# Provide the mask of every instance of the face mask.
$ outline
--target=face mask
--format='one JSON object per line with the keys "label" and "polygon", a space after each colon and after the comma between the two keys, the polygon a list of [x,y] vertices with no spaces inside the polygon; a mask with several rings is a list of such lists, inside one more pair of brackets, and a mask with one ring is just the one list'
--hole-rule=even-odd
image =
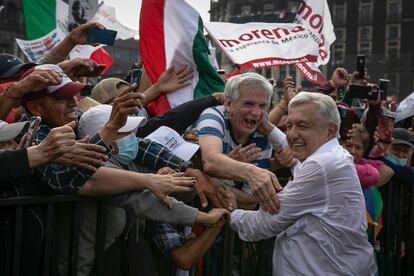
{"label": "face mask", "polygon": [[136,136],[132,133],[116,141],[118,148],[118,153],[116,156],[117,159],[121,164],[126,165],[133,161],[136,157],[138,152],[138,142]]}
{"label": "face mask", "polygon": [[408,160],[402,159],[401,159],[397,157],[396,156],[391,154],[391,155],[386,156],[385,158],[389,161],[396,165],[403,166],[405,166],[407,161]]}

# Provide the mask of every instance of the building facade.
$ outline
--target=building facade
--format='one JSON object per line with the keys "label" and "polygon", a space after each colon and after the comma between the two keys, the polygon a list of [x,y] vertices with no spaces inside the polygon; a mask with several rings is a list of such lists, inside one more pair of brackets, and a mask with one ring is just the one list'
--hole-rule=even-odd
{"label": "building facade", "polygon": [[24,38],[24,30],[22,10],[20,1],[12,0],[0,0],[0,53],[6,53],[13,54],[22,58],[24,58],[15,41],[15,38]]}
{"label": "building facade", "polygon": [[[328,0],[337,39],[332,45],[330,62],[321,68],[328,80],[336,67],[345,67],[349,72],[356,70],[356,58],[359,53],[367,56],[367,66],[370,77],[370,82],[376,83],[379,78],[386,78],[391,80],[391,93],[402,99],[413,91],[414,85],[414,36],[411,31],[414,27],[414,0]],[[211,21],[242,23],[255,21],[266,22],[292,22],[301,0],[244,0],[240,1],[228,0],[216,0],[211,2]],[[286,74],[295,77],[296,81],[306,87],[311,84],[302,81],[303,79],[293,66],[281,66],[270,69],[257,70],[267,77],[271,76],[279,80],[283,79]],[[230,61],[220,52],[218,59],[219,63],[227,70],[235,69]]]}

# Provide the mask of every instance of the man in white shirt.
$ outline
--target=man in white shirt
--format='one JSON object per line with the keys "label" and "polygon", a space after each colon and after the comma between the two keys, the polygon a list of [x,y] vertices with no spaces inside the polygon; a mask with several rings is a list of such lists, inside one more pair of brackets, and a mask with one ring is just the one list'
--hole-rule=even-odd
{"label": "man in white shirt", "polygon": [[[336,138],[339,130],[340,120],[336,105],[331,98],[322,94],[303,92],[292,99],[289,105],[287,124],[287,140],[294,156],[299,161],[294,168],[294,180],[290,181],[278,195],[280,200],[281,206],[278,214],[272,215],[262,210],[254,211],[234,210],[231,215],[231,227],[238,232],[241,239],[251,241],[266,239],[277,235],[273,257],[273,275],[374,275],[377,269],[372,247],[368,242],[366,230],[365,204],[361,188],[351,155],[340,146]],[[278,135],[283,137],[279,130],[274,129],[271,134],[279,131]]]}

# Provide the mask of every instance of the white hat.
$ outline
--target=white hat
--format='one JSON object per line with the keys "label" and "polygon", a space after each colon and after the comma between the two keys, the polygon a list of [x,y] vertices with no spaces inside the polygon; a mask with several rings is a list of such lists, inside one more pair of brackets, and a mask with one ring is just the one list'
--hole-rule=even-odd
{"label": "white hat", "polygon": [[147,136],[146,138],[156,142],[166,147],[175,155],[186,161],[188,161],[195,153],[200,147],[196,144],[185,141],[177,132],[170,128],[165,126],[161,126],[155,131]]}
{"label": "white hat", "polygon": [[30,122],[28,121],[9,124],[7,122],[3,121],[0,120],[0,142],[5,142],[13,139],[17,137],[22,131],[26,129]]}
{"label": "white hat", "polygon": [[[92,137],[94,135],[105,126],[106,122],[109,120],[112,109],[112,106],[108,105],[99,105],[91,108],[81,116],[81,118],[79,122],[78,131],[79,136],[82,138],[86,136]],[[128,132],[136,130],[139,127],[145,125],[147,121],[145,117],[132,116],[128,116],[127,122],[123,127],[118,130],[118,132]]]}

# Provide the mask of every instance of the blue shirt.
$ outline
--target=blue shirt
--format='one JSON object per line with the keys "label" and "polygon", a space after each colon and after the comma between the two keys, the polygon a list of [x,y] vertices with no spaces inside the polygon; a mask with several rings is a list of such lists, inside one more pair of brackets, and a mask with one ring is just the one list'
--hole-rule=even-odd
{"label": "blue shirt", "polygon": [[[195,124],[199,137],[211,136],[215,136],[223,141],[223,154],[228,154],[238,145],[233,139],[231,134],[232,132],[228,114],[224,106],[215,106],[204,110]],[[259,167],[266,169],[270,167],[270,159],[272,155],[272,147],[265,136],[262,135],[255,131],[250,137],[248,142],[244,146],[255,143],[257,147],[261,148],[262,152],[260,158],[252,162]],[[236,181],[225,181],[226,184],[237,188],[251,194],[250,188],[247,183]]]}

